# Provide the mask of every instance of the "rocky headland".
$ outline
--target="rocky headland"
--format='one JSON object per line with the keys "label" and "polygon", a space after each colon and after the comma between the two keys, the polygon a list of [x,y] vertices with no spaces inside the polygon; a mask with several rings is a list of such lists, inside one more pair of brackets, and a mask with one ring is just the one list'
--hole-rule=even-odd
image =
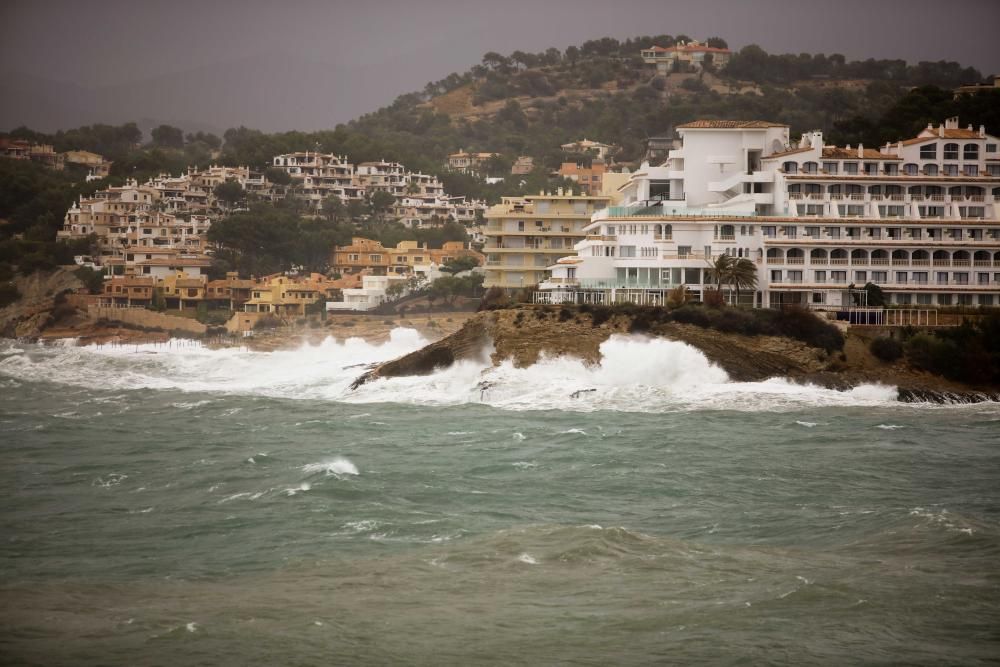
{"label": "rocky headland", "polygon": [[843,328],[843,347],[835,350],[814,346],[789,336],[753,335],[727,332],[694,324],[660,320],[651,310],[638,308],[607,309],[524,305],[478,313],[455,332],[414,352],[371,368],[356,380],[355,387],[378,378],[429,374],[463,359],[488,358],[495,365],[509,358],[518,367],[531,366],[543,355],[551,356],[569,355],[593,364],[601,361],[600,345],[614,334],[640,334],[684,342],[700,350],[709,361],[723,369],[733,381],[752,382],[777,377],[843,390],[863,384],[876,383],[898,386],[900,400],[910,402],[976,402],[1000,399],[1000,386],[970,386],[913,368],[903,359],[888,364],[876,358],[868,349],[873,333]]}

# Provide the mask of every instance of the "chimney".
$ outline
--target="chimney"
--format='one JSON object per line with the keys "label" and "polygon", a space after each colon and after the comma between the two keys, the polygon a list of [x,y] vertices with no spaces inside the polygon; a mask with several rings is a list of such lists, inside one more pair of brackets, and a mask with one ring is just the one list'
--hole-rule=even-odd
{"label": "chimney", "polygon": [[958,129],[959,125],[959,116],[954,116],[945,120],[945,129]]}
{"label": "chimney", "polygon": [[858,153],[857,151],[858,158],[862,158],[864,157],[863,150],[863,144],[859,143],[858,146]]}
{"label": "chimney", "polygon": [[945,125],[943,124],[938,127],[938,135],[940,138],[944,138],[945,132]]}
{"label": "chimney", "polygon": [[980,125],[979,128],[979,136],[985,138],[986,134],[985,127],[985,125]]}

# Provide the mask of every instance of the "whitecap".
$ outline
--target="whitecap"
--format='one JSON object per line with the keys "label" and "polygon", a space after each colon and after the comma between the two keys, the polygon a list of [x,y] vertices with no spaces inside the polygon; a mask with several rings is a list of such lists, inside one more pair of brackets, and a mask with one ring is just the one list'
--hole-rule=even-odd
{"label": "whitecap", "polygon": [[578,434],[586,436],[588,434],[584,430],[576,428],[570,428],[570,429],[558,432],[560,435],[569,434]]}
{"label": "whitecap", "polygon": [[337,457],[329,460],[308,464],[302,467],[303,473],[312,474],[323,472],[329,475],[340,476],[348,475],[357,476],[359,472],[356,466],[348,459],[341,457]]}
{"label": "whitecap", "polygon": [[516,432],[512,435],[512,439],[516,441],[524,441],[526,438],[523,433],[517,432]]}
{"label": "whitecap", "polygon": [[818,424],[815,422],[811,422],[798,420],[794,423],[808,428],[812,428],[816,426]]}
{"label": "whitecap", "polygon": [[518,461],[511,464],[512,466],[522,470],[533,468],[537,468],[539,466],[534,462]]}
{"label": "whitecap", "polygon": [[905,427],[901,425],[889,424],[878,424],[875,428],[886,430],[893,430],[905,428]]}
{"label": "whitecap", "polygon": [[529,553],[525,552],[520,554],[517,558],[518,561],[524,563],[532,565],[538,564],[538,561]]}

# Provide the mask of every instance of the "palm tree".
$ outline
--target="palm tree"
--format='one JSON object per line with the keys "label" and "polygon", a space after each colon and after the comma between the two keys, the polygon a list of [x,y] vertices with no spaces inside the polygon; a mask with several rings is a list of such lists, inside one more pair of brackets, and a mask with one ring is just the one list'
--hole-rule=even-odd
{"label": "palm tree", "polygon": [[714,281],[717,289],[720,289],[722,284],[730,282],[730,277],[735,260],[731,255],[725,254],[721,254],[716,257],[714,261],[708,261],[709,267],[707,270],[710,280]]}
{"label": "palm tree", "polygon": [[740,289],[755,289],[758,281],[756,267],[752,261],[747,258],[741,258],[732,262],[728,280],[729,284],[735,289],[736,305],[739,305]]}

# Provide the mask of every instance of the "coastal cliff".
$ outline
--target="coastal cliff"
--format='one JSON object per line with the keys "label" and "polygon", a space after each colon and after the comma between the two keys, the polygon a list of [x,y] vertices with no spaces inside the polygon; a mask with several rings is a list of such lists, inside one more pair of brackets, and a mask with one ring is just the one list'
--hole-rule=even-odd
{"label": "coastal cliff", "polygon": [[777,377],[843,390],[868,382],[898,386],[900,401],[969,402],[1000,399],[1000,388],[967,385],[914,369],[902,360],[890,364],[878,360],[870,353],[865,336],[846,333],[840,350],[825,349],[788,336],[758,335],[724,332],[707,326],[650,318],[648,309],[623,310],[535,306],[521,306],[479,313],[454,333],[416,351],[372,368],[355,381],[354,388],[379,378],[429,374],[461,360],[482,359],[495,365],[509,359],[517,367],[531,366],[543,356],[573,356],[593,365],[601,361],[600,345],[614,334],[640,334],[684,342],[700,350],[709,361],[723,369],[734,382],[755,382]]}

